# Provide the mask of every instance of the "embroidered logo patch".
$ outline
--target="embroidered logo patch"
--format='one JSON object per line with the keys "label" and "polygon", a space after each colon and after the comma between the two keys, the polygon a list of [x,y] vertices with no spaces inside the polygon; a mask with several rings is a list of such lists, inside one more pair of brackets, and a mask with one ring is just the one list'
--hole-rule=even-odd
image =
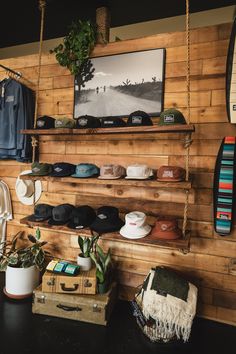
{"label": "embroidered logo patch", "polygon": [[164,115],[164,122],[167,123],[174,123],[174,114],[166,114],[168,115]]}
{"label": "embroidered logo patch", "polygon": [[78,119],[80,120],[78,121],[80,126],[86,126],[88,122],[88,119],[84,118],[80,118],[82,119]]}
{"label": "embroidered logo patch", "polygon": [[37,122],[37,126],[41,128],[45,125],[45,121],[39,120]]}
{"label": "embroidered logo patch", "polygon": [[57,172],[61,172],[63,169],[59,167],[56,167],[55,170]]}
{"label": "embroidered logo patch", "polygon": [[138,116],[133,116],[132,119],[132,123],[135,124],[141,124],[142,122],[142,117]]}
{"label": "embroidered logo patch", "polygon": [[99,213],[98,218],[102,220],[107,219],[107,216],[104,214],[100,214]]}

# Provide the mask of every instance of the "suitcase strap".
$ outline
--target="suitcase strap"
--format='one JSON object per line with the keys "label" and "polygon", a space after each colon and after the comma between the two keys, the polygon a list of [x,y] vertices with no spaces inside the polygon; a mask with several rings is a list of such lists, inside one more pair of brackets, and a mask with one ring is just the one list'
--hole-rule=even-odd
{"label": "suitcase strap", "polygon": [[57,307],[58,308],[63,310],[64,311],[70,312],[75,311],[82,311],[82,308],[78,307],[71,307],[66,305],[58,304]]}

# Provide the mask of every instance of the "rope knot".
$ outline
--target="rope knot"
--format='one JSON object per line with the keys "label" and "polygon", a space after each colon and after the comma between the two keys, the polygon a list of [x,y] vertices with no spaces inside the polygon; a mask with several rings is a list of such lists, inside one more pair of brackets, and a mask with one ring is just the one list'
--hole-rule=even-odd
{"label": "rope knot", "polygon": [[184,140],[184,148],[186,149],[190,147],[193,141],[191,137],[191,135],[190,137],[189,135],[185,137]]}
{"label": "rope knot", "polygon": [[46,7],[46,1],[44,0],[39,0],[39,8],[41,12],[42,10],[42,9]]}
{"label": "rope knot", "polygon": [[31,139],[31,144],[33,148],[34,148],[38,146],[38,140],[33,136]]}

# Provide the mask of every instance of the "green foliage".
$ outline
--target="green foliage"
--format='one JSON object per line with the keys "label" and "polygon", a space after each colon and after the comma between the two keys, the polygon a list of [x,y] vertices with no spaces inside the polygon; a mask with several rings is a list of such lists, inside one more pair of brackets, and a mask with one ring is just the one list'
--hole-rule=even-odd
{"label": "green foliage", "polygon": [[49,256],[51,254],[48,252],[43,250],[43,246],[48,243],[45,241],[40,241],[41,235],[40,230],[41,229],[37,228],[35,236],[31,235],[27,236],[27,246],[17,246],[20,242],[25,244],[26,239],[23,238],[25,232],[20,232],[16,234],[13,238],[11,242],[4,242],[5,251],[0,260],[0,270],[4,270],[8,265],[21,268],[27,268],[33,265],[35,265],[39,270],[43,270],[45,264],[46,256]]}
{"label": "green foliage", "polygon": [[83,67],[88,59],[91,51],[95,45],[96,37],[96,28],[92,25],[90,21],[84,21],[78,20],[72,23],[70,30],[67,36],[63,38],[63,43],[60,44],[52,50],[50,52],[55,54],[57,60],[60,65],[68,68],[73,75],[77,75],[82,72]]}
{"label": "green foliage", "polygon": [[104,252],[101,247],[97,244],[96,243],[95,251],[90,254],[91,259],[93,260],[96,266],[96,276],[98,280],[99,283],[103,283],[106,281],[111,265],[111,259],[110,248],[107,253]]}
{"label": "green foliage", "polygon": [[94,246],[95,246],[99,236],[92,236],[91,238],[87,237],[78,236],[78,242],[81,252],[82,252],[82,256],[86,258],[86,257],[90,257],[90,255],[93,250]]}

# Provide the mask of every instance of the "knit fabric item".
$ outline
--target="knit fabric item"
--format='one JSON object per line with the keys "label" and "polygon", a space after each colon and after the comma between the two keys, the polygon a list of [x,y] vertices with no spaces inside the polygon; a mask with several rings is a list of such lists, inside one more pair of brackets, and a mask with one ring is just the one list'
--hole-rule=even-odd
{"label": "knit fabric item", "polygon": [[153,341],[162,341],[166,342],[176,337],[180,340],[182,338],[184,342],[188,341],[190,335],[193,319],[196,313],[197,293],[197,288],[189,282],[187,282],[178,276],[175,272],[163,267],[156,267],[155,269],[151,269],[147,277],[144,282],[144,288],[143,286],[135,298],[141,309],[143,314],[147,321],[145,326],[142,329],[145,334]]}

